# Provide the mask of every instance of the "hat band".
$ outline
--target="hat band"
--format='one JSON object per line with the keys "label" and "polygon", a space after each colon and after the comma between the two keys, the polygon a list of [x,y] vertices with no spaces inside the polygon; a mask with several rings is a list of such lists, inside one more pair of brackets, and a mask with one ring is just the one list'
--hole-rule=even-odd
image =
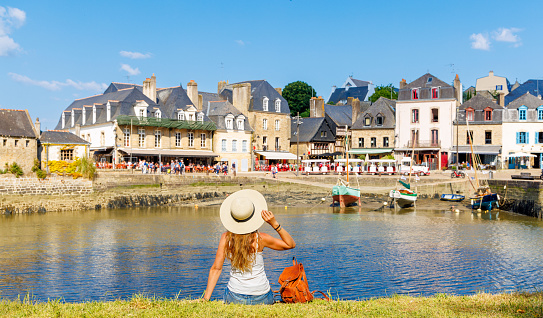
{"label": "hat band", "polygon": [[253,216],[255,212],[254,206],[253,205],[253,210],[250,216],[242,220],[238,219],[232,215],[232,217],[235,221],[239,223],[243,223],[249,221]]}

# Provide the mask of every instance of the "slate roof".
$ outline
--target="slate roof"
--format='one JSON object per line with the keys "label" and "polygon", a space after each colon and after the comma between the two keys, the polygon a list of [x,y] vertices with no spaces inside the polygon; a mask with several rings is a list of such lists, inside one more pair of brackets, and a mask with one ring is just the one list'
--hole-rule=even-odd
{"label": "slate roof", "polygon": [[351,77],[350,76],[351,81],[356,85],[356,87],[368,86],[370,83],[371,82],[355,79]]}
{"label": "slate roof", "polygon": [[[402,101],[407,100],[411,100],[411,90],[415,88],[419,88],[419,100],[431,99],[431,89],[439,86],[439,98],[436,100],[443,99],[448,99],[455,98],[454,87],[449,84],[444,82],[430,73],[427,73],[415,80],[409,83],[403,88],[398,91],[398,100]],[[432,79],[429,81],[430,77]]]}
{"label": "slate roof", "polygon": [[275,89],[265,80],[255,80],[251,81],[247,81],[236,83],[226,85],[221,91],[220,94],[224,99],[226,99],[231,103],[233,103],[233,86],[237,84],[246,83],[251,84],[251,99],[249,107],[249,111],[263,111],[263,101],[264,97],[267,97],[269,101],[268,104],[268,112],[275,113],[275,105],[274,103],[276,99],[280,99],[281,101],[280,113],[290,114],[290,109],[288,103]]}
{"label": "slate roof", "polygon": [[543,100],[540,99],[533,95],[528,92],[525,93],[525,94],[510,102],[506,107],[508,109],[517,109],[521,106],[525,106],[529,109],[536,109],[540,106],[543,105]]}
{"label": "slate roof", "polygon": [[227,115],[232,114],[234,117],[233,127],[235,131],[240,129],[237,125],[237,120],[236,120],[239,115],[244,115],[244,131],[253,131],[250,125],[248,120],[247,115],[243,114],[228,101],[208,101],[208,103],[203,105],[203,109],[206,116],[210,118],[216,125],[217,129],[221,129],[226,130],[226,123],[225,119]]}
{"label": "slate roof", "polygon": [[90,143],[74,134],[67,131],[55,130],[49,130],[43,132],[40,137],[40,142],[50,144],[90,144]]}
{"label": "slate roof", "polygon": [[511,102],[516,99],[527,93],[527,92],[534,96],[543,95],[543,80],[531,79],[520,85],[505,96],[505,104],[506,106]]}
{"label": "slate roof", "polygon": [[119,90],[130,88],[134,88],[135,87],[142,91],[143,87],[144,86],[130,83],[120,83],[112,82],[109,86],[104,92],[103,94],[105,94],[118,91]]}
{"label": "slate roof", "polygon": [[26,110],[22,110],[0,109],[0,136],[13,137],[20,137],[35,138],[37,137],[32,123],[29,115]]}
{"label": "slate roof", "polygon": [[[495,103],[493,99],[488,97],[480,92],[476,93],[478,94],[462,104],[459,108],[458,119],[459,124],[466,124],[466,108],[474,108],[474,120],[469,122],[472,124],[498,124],[502,122],[503,118],[503,112],[504,108],[496,103]],[[489,107],[493,109],[492,120],[490,121],[485,120],[485,115],[484,110]]]}
{"label": "slate roof", "polygon": [[[325,116],[326,117],[310,117],[301,119],[302,122],[299,127],[299,142],[335,142],[335,136],[336,126],[333,122],[329,117]],[[296,119],[291,119],[291,144],[294,144],[298,142],[297,130],[297,126]],[[321,131],[326,131],[326,137],[321,137]]]}
{"label": "slate roof", "polygon": [[336,88],[332,93],[328,101],[328,103],[332,102],[337,104],[339,101],[343,101],[348,99],[348,97],[358,98],[359,100],[363,101],[365,100],[368,93],[368,85],[360,87],[340,88]]}
{"label": "slate roof", "polygon": [[[352,126],[351,129],[394,129],[395,125],[395,113],[396,101],[382,97],[379,98],[379,99],[365,110],[358,115],[358,118]],[[383,125],[378,126],[376,122],[376,117],[380,114],[383,118]],[[371,118],[369,126],[365,126],[365,120],[366,116]]]}
{"label": "slate roof", "polygon": [[467,108],[472,108],[475,110],[483,110],[488,107],[490,107],[493,109],[503,109],[503,107],[494,102],[493,99],[491,99],[484,95],[479,93],[477,93],[477,94],[467,101],[462,104],[459,109],[461,110],[465,110]]}
{"label": "slate roof", "polygon": [[352,105],[341,105],[341,106],[325,104],[324,106],[325,114],[329,116],[333,120],[336,125],[340,126],[344,126],[346,125],[350,127],[352,124]]}

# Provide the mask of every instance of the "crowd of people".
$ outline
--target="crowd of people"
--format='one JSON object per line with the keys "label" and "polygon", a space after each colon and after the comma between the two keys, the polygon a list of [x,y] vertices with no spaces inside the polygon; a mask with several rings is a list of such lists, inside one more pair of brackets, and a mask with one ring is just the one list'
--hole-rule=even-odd
{"label": "crowd of people", "polygon": [[[225,162],[218,162],[212,165],[208,164],[208,165],[202,163],[196,164],[191,163],[185,164],[183,160],[172,160],[169,162],[155,162],[140,159],[138,162],[124,162],[116,165],[116,169],[127,169],[140,170],[142,174],[169,174],[182,175],[186,173],[210,173],[226,175],[231,171],[236,176],[236,164],[229,165]],[[113,169],[113,163],[97,162],[96,167],[100,169]]]}

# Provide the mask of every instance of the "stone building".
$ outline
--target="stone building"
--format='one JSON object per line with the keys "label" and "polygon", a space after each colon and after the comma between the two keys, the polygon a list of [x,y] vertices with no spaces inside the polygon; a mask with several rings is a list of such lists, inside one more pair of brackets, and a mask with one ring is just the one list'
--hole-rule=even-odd
{"label": "stone building", "polygon": [[505,97],[505,101],[504,106],[508,106],[509,103],[518,98],[528,93],[540,99],[543,94],[543,80],[539,79],[530,79],[519,85],[518,81],[511,87],[511,91]]}
{"label": "stone building", "polygon": [[359,114],[351,128],[352,136],[352,147],[349,153],[357,156],[362,155],[368,156],[368,159],[378,159],[386,155],[392,154],[394,150],[395,130],[395,113],[396,101],[382,97],[380,97],[377,101],[369,106],[366,110]]}
{"label": "stone building", "polygon": [[454,87],[442,81],[431,74],[428,73],[408,84],[404,79],[400,83],[398,98],[396,105],[395,144],[395,155],[399,158],[405,156],[409,156],[414,148],[414,160],[418,163],[426,162],[431,169],[438,169],[448,165],[450,150],[453,143],[453,122],[456,118],[456,109],[462,101],[462,86],[457,74],[454,80]]}
{"label": "stone building", "polygon": [[480,158],[482,163],[494,167],[498,167],[502,160],[501,152],[502,148],[502,122],[504,107],[498,104],[496,100],[490,99],[482,94],[477,94],[459,107],[458,120],[457,124],[455,120],[454,134],[454,142],[451,148],[451,162],[457,163],[456,154],[458,149],[459,162],[471,162],[471,149],[470,142],[472,142],[474,151]]}
{"label": "stone building", "polygon": [[[22,110],[0,109],[0,169],[5,169],[5,164],[11,164],[15,162],[20,166],[25,174],[30,172],[34,164],[34,160],[37,159],[38,140],[40,128],[34,126],[27,110]],[[37,120],[38,125],[39,127],[39,120]]]}
{"label": "stone building", "polygon": [[476,79],[476,88],[475,86],[477,92],[490,92],[496,94],[502,94],[507,95],[510,91],[511,86],[507,78],[499,76],[495,76],[493,71],[490,71],[488,76],[483,77]]}
{"label": "stone building", "polygon": [[297,154],[302,158],[313,159],[330,159],[340,154],[335,152],[335,140],[336,124],[332,121],[330,117],[325,115],[324,117],[315,117],[303,118],[299,121],[302,123],[298,127],[296,118],[291,119],[291,129],[292,133],[291,140],[290,153]]}

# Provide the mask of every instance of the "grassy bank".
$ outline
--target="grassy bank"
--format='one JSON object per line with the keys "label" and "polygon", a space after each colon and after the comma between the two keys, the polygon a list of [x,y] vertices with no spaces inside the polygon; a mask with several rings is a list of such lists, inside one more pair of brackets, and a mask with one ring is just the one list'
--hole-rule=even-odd
{"label": "grassy bank", "polygon": [[524,293],[491,295],[483,293],[471,296],[453,296],[441,294],[431,297],[396,296],[359,301],[330,301],[317,300],[309,304],[276,304],[272,306],[256,306],[226,305],[218,301],[204,302],[185,300],[172,300],[135,296],[128,300],[120,300],[108,302],[66,303],[58,300],[41,303],[26,300],[16,301],[0,300],[0,316],[5,317],[122,317],[126,316],[137,317],[285,317],[439,317],[543,317],[543,293]]}

